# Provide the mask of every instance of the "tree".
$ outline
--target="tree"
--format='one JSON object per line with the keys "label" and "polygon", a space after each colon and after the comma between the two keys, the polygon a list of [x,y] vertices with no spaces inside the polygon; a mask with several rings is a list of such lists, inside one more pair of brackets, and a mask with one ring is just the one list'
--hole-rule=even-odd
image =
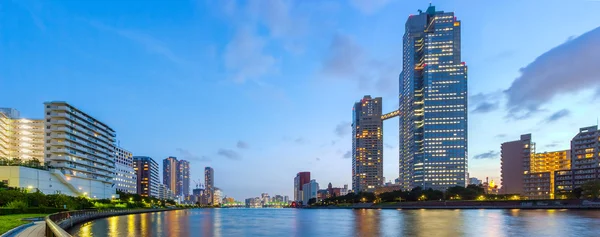
{"label": "tree", "polygon": [[600,180],[591,180],[593,181],[589,181],[581,185],[581,188],[583,192],[583,195],[587,198],[597,199],[600,195]]}
{"label": "tree", "polygon": [[310,198],[308,202],[308,204],[309,206],[314,204],[315,202],[316,204],[316,198]]}
{"label": "tree", "polygon": [[572,194],[573,198],[578,199],[579,199],[583,196],[583,192],[582,188],[578,187],[578,188],[573,189]]}

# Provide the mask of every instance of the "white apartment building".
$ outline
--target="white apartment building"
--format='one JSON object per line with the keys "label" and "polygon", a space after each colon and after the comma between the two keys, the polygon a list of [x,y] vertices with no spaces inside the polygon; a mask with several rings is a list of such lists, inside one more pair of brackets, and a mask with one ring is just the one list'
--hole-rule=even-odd
{"label": "white apartment building", "polygon": [[118,191],[129,193],[137,193],[137,176],[133,166],[133,157],[132,153],[122,148],[117,146],[115,149],[116,158],[115,163],[115,167],[116,175],[114,179],[115,186]]}
{"label": "white apartment building", "polygon": [[58,179],[72,189],[75,193],[93,198],[112,198],[115,194],[115,188],[113,179],[115,175],[115,140],[116,134],[114,130],[100,121],[65,102],[55,101],[45,103],[45,161],[50,161],[49,166],[60,171],[54,173]]}
{"label": "white apartment building", "polygon": [[44,162],[44,121],[31,119],[20,118],[19,112],[15,109],[9,108],[0,108],[0,158],[11,159],[19,159],[23,162],[25,162],[36,159],[40,162]]}

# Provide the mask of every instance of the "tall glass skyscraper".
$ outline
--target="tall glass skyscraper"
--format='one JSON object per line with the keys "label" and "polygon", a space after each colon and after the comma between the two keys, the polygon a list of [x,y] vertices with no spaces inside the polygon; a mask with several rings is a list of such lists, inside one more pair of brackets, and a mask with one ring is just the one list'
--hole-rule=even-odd
{"label": "tall glass skyscraper", "polygon": [[399,182],[406,188],[422,187],[443,190],[453,186],[466,186],[468,161],[467,156],[467,67],[461,60],[461,22],[457,20],[453,12],[436,11],[434,6],[430,5],[425,12],[419,11],[419,15],[410,15],[406,23],[403,41],[403,68],[400,78],[400,145]]}

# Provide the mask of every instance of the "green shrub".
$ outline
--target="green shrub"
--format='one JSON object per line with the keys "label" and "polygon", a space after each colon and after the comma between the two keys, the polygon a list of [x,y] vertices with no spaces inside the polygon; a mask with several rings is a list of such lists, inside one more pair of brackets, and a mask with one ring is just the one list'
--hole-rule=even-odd
{"label": "green shrub", "polygon": [[15,209],[25,210],[28,206],[27,203],[21,200],[16,200],[11,202],[6,205],[6,208]]}

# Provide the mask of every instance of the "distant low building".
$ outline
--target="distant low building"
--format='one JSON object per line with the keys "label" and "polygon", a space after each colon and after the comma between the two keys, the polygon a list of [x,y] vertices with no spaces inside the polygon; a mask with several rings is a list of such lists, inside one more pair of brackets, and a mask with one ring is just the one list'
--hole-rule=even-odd
{"label": "distant low building", "polygon": [[308,205],[309,200],[313,198],[317,199],[316,201],[318,201],[317,196],[317,193],[319,189],[319,184],[314,179],[310,181],[310,182],[303,185],[303,196],[302,201],[304,205]]}
{"label": "distant low building", "polygon": [[471,185],[482,185],[482,180],[479,179],[475,177],[470,177],[468,181],[469,181],[468,184]]}
{"label": "distant low building", "polygon": [[389,185],[378,187],[374,190],[374,192],[377,196],[378,195],[382,193],[397,191],[401,190],[402,186],[399,184],[389,184]]}

